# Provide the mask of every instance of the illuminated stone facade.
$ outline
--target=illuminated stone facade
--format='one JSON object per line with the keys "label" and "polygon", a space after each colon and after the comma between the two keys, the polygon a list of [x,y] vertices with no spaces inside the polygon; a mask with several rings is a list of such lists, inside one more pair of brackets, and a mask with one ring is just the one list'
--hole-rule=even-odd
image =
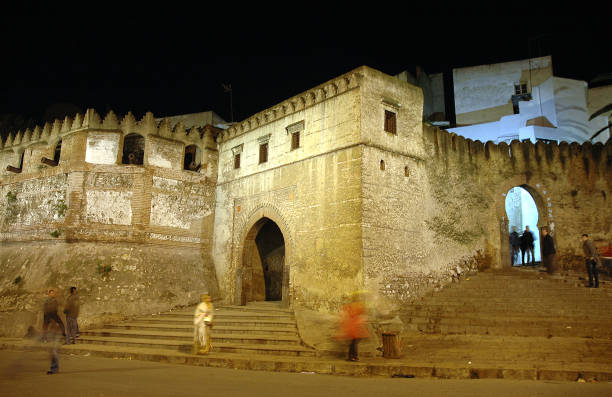
{"label": "illuminated stone facade", "polygon": [[[129,114],[120,121],[111,112],[103,120],[94,112],[9,137],[0,151],[1,179],[2,250],[0,254],[3,324],[13,318],[14,327],[4,326],[4,334],[18,334],[39,315],[39,301],[46,287],[66,288],[77,284],[84,299],[83,319],[85,323],[195,303],[201,290],[207,290],[221,303],[240,304],[250,300],[280,299],[288,306],[333,312],[354,290],[369,290],[369,304],[380,314],[392,313],[406,303],[477,268],[510,266],[505,195],[514,186],[524,186],[533,196],[540,214],[538,226],[551,225],[563,265],[580,264],[580,234],[586,232],[602,242],[611,240],[612,145],[528,143],[496,144],[469,140],[422,123],[422,94],[419,88],[363,66],[225,128],[195,125],[188,130],[148,114],[138,122]],[[131,134],[139,134],[143,139],[143,164],[125,164],[124,142]],[[40,163],[43,156],[52,159],[61,137],[61,154],[58,166]],[[186,170],[188,146],[197,145],[194,168]]]}

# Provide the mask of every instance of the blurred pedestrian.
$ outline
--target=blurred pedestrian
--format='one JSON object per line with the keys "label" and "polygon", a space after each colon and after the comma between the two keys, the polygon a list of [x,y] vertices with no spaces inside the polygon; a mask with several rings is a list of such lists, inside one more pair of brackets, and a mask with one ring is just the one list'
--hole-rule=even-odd
{"label": "blurred pedestrian", "polygon": [[549,234],[549,230],[547,226],[544,226],[541,231],[543,236],[542,239],[542,252],[543,262],[548,274],[555,274],[557,270],[555,258],[556,251],[555,249],[553,237]]}
{"label": "blurred pedestrian", "polygon": [[46,372],[48,375],[55,374],[59,372],[59,352],[61,344],[62,336],[60,336],[60,325],[53,319],[48,326],[47,338],[50,344],[49,348],[50,358],[50,369]]}
{"label": "blurred pedestrian", "polygon": [[[529,260],[531,254],[531,264],[535,266],[534,251],[534,237],[532,232],[530,231],[529,226],[526,226],[521,237],[522,261],[523,265],[528,265]],[[527,253],[527,264],[525,261],[525,253]]]}
{"label": "blurred pedestrian", "polygon": [[211,329],[213,325],[213,307],[211,297],[206,293],[201,295],[201,302],[197,307],[194,314],[194,343],[193,354],[207,354],[211,349]]}
{"label": "blurred pedestrian", "polygon": [[518,261],[518,254],[520,250],[521,241],[520,238],[519,234],[517,232],[515,227],[513,227],[509,237],[510,241],[511,251],[511,262],[512,266],[516,265]]}
{"label": "blurred pedestrian", "polygon": [[583,246],[582,246],[585,257],[585,263],[587,271],[589,278],[589,284],[586,288],[593,288],[591,287],[599,288],[598,271],[598,265],[601,266],[601,260],[598,252],[592,241],[589,238],[587,233],[582,235]]}
{"label": "blurred pedestrian", "polygon": [[367,326],[367,316],[364,303],[359,293],[356,292],[351,295],[351,301],[342,307],[342,315],[340,327],[340,331],[338,337],[341,339],[350,340],[348,355],[348,361],[358,361],[358,344],[360,340],[370,336]]}
{"label": "blurred pedestrian", "polygon": [[43,308],[44,315],[43,319],[43,323],[42,342],[48,342],[47,333],[47,329],[51,321],[55,321],[62,331],[62,335],[66,338],[66,343],[68,343],[64,325],[57,312],[58,308],[58,303],[55,297],[55,291],[52,289],[48,289],[48,296],[44,303]]}
{"label": "blurred pedestrian", "polygon": [[78,335],[78,325],[77,320],[80,308],[80,304],[78,296],[76,287],[72,286],[70,290],[64,310],[66,317],[66,331],[67,335],[66,337],[67,343],[74,344],[76,343],[76,339]]}

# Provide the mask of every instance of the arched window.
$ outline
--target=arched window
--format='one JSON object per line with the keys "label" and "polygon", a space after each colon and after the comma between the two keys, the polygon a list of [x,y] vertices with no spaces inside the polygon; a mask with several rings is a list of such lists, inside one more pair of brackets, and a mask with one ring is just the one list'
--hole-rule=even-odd
{"label": "arched window", "polygon": [[184,165],[184,170],[196,171],[196,172],[200,170],[201,164],[201,151],[197,145],[190,145],[185,148]]}
{"label": "arched window", "polygon": [[145,142],[144,137],[135,133],[131,133],[124,137],[122,164],[141,165],[143,164]]}

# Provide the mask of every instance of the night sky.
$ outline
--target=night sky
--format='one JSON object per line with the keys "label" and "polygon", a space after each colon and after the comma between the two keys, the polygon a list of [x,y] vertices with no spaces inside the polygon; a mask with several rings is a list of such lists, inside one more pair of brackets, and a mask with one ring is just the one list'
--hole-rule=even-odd
{"label": "night sky", "polygon": [[[335,30],[317,28],[316,22],[296,31],[279,33],[269,29],[254,32],[231,28],[234,24],[208,26],[204,24],[168,25],[154,19],[111,29],[103,29],[59,23],[40,25],[39,21],[30,24],[37,34],[28,35],[16,28],[22,21],[11,21],[5,16],[1,26],[3,59],[0,80],[0,114],[16,115],[41,123],[50,106],[57,103],[70,103],[81,109],[94,108],[103,116],[110,108],[121,116],[130,110],[138,119],[149,110],[157,117],[213,110],[230,122],[230,101],[221,84],[232,84],[234,121],[238,121],[357,67],[366,65],[392,75],[421,66],[429,73],[449,71],[454,67],[470,66],[523,59],[533,56],[552,55],[555,76],[590,81],[598,75],[612,72],[610,57],[611,31],[607,17],[578,18],[574,17],[543,18],[528,29],[511,18],[484,23],[481,17],[467,23],[459,17],[432,17],[419,23],[393,28],[374,25],[367,29],[349,25]],[[463,22],[461,28],[456,22],[459,18]]]}

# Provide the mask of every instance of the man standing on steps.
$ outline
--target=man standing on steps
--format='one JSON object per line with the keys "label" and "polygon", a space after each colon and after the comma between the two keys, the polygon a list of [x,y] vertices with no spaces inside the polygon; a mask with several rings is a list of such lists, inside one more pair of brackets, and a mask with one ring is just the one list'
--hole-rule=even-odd
{"label": "man standing on steps", "polygon": [[526,265],[525,258],[525,254],[527,251],[527,259],[529,263],[529,257],[531,254],[531,265],[535,265],[534,252],[534,240],[533,233],[529,230],[529,226],[526,226],[521,238],[522,261],[523,265]]}
{"label": "man standing on steps", "polygon": [[74,286],[70,288],[70,294],[67,300],[64,310],[66,317],[66,328],[67,336],[66,338],[69,344],[75,344],[78,331],[77,319],[79,312],[79,302],[76,290]]}
{"label": "man standing on steps", "polygon": [[[592,241],[589,238],[587,233],[582,235],[583,246],[582,246],[585,257],[585,262],[589,279],[589,284],[586,288],[593,288],[591,287],[599,288],[598,274],[598,270],[596,266],[601,265],[601,260],[598,252]],[[593,278],[596,281],[593,284]]]}
{"label": "man standing on steps", "polygon": [[59,317],[57,312],[58,308],[58,303],[55,297],[55,293],[54,289],[48,289],[48,296],[44,303],[43,310],[44,311],[42,341],[47,343],[47,329],[51,321],[55,321],[62,331],[62,335],[66,338],[66,343],[68,343],[68,337],[66,336],[65,329],[64,325],[62,321]]}
{"label": "man standing on steps", "polygon": [[516,266],[518,261],[518,255],[520,248],[521,243],[520,238],[516,230],[516,227],[512,227],[512,231],[509,236],[510,240],[511,252],[511,262],[512,266]]}
{"label": "man standing on steps", "polygon": [[552,275],[556,273],[557,269],[556,267],[555,256],[556,251],[554,246],[554,242],[552,236],[548,233],[549,231],[547,226],[542,228],[542,236],[543,234],[542,243],[542,256],[544,264],[548,274]]}

